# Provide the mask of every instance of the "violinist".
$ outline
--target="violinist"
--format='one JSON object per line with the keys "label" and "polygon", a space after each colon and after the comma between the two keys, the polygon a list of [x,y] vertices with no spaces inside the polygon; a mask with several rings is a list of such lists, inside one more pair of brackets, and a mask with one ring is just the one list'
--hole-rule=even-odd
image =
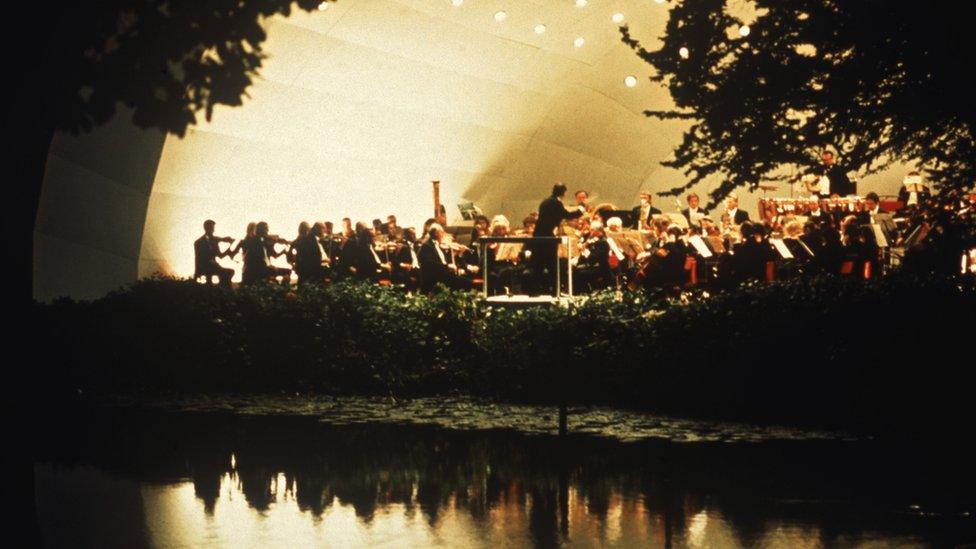
{"label": "violinist", "polygon": [[390,215],[387,217],[386,228],[386,234],[388,234],[391,240],[398,240],[402,237],[403,233],[403,229],[397,225],[397,219],[395,215]]}
{"label": "violinist", "polygon": [[215,224],[214,220],[205,220],[204,225],[204,234],[194,242],[195,267],[194,278],[205,277],[207,285],[212,285],[214,275],[218,278],[219,286],[229,287],[234,274],[233,269],[223,267],[217,262],[218,258],[230,255],[230,249],[221,252],[220,243],[232,243],[233,239],[229,237],[214,237]]}
{"label": "violinist", "polygon": [[631,214],[632,224],[632,228],[638,230],[652,230],[653,215],[661,215],[662,211],[652,206],[652,197],[650,192],[644,191],[639,194],[639,205],[634,207]]}
{"label": "violinist", "polygon": [[282,285],[287,285],[290,281],[291,269],[274,266],[271,262],[272,258],[279,257],[286,254],[285,250],[279,251],[275,248],[279,244],[289,244],[279,237],[269,235],[269,225],[263,221],[256,224],[254,235],[246,237],[242,244],[242,248],[244,255],[244,265],[242,279],[243,284],[250,285],[280,277]]}
{"label": "violinist", "polygon": [[330,259],[323,249],[320,240],[323,235],[324,227],[322,223],[315,223],[305,234],[298,237],[292,247],[295,253],[295,271],[298,277],[298,285],[301,286],[310,283],[319,284],[323,282],[327,273]]}
{"label": "violinist", "polygon": [[572,259],[577,262],[574,272],[583,288],[592,291],[608,287],[615,279],[611,262],[612,250],[602,224],[598,219],[594,219],[589,226],[589,237],[580,243],[581,250],[579,257]]}
{"label": "violinist", "polygon": [[[517,276],[517,257],[511,260],[498,260],[498,252],[501,247],[501,243],[493,242],[486,247],[489,285],[489,293],[496,294],[503,288],[511,288],[515,283]],[[497,215],[491,220],[489,235],[493,237],[505,237],[510,235],[510,221],[503,215]],[[514,244],[507,244],[507,246],[514,246]]]}
{"label": "violinist", "polygon": [[393,282],[397,284],[401,284],[413,290],[419,284],[420,276],[420,264],[419,260],[416,233],[413,227],[402,229],[402,241],[394,254],[392,259],[393,267]]}
{"label": "violinist", "polygon": [[762,225],[746,221],[740,227],[742,241],[734,245],[730,262],[731,270],[731,282],[738,283],[747,280],[764,280],[766,275],[766,268],[767,262],[775,260],[774,252],[765,238],[766,232]]}
{"label": "violinist", "polygon": [[441,245],[444,241],[445,231],[439,223],[433,223],[430,227],[427,240],[419,247],[418,257],[421,273],[421,291],[428,293],[432,292],[439,284],[455,289],[463,289],[469,287],[469,283],[458,275],[456,267],[449,264],[445,253]]}
{"label": "violinist", "polygon": [[362,223],[357,223],[355,241],[353,252],[355,275],[357,279],[378,281],[387,275],[392,275],[392,264],[388,261],[382,261],[375,247],[375,238],[372,232]]}

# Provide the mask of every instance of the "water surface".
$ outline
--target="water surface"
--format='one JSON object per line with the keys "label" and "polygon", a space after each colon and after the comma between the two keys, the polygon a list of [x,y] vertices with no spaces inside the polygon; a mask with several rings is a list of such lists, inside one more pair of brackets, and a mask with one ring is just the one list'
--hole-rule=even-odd
{"label": "water surface", "polygon": [[833,433],[682,420],[596,409],[583,411],[570,423],[579,433],[564,439],[555,438],[552,410],[532,407],[483,407],[481,402],[451,400],[399,403],[370,399],[303,401],[284,397],[277,399],[169,399],[134,408],[117,401],[114,406],[78,410],[49,431],[35,461],[36,508],[46,543],[53,547],[558,547],[911,547],[948,546],[976,542],[972,483],[965,458],[938,457]]}

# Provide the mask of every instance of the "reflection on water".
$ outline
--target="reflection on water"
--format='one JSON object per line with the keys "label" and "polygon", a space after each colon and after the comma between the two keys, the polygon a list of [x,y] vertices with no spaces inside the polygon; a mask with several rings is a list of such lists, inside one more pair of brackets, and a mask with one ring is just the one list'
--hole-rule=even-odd
{"label": "reflection on water", "polygon": [[592,546],[653,547],[824,547],[858,545],[897,546],[951,545],[976,541],[970,478],[864,441],[769,441],[758,443],[675,443],[660,441],[625,442],[579,435],[566,440],[503,430],[453,431],[434,426],[378,424],[328,425],[313,417],[245,417],[231,414],[118,410],[77,413],[48,438],[35,464],[37,513],[49,546],[156,547],[452,546],[457,547]]}

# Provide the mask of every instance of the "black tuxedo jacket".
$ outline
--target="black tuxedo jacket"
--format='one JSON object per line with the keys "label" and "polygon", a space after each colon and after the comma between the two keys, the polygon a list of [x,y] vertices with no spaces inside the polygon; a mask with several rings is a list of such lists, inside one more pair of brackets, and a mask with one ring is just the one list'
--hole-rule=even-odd
{"label": "black tuxedo jacket", "polygon": [[206,235],[203,235],[194,242],[195,264],[196,273],[204,273],[209,268],[216,265],[216,259],[222,255],[219,249],[219,243],[214,236],[208,239]]}
{"label": "black tuxedo jacket", "polygon": [[733,224],[740,225],[749,219],[749,214],[745,211],[740,208],[738,208],[735,213],[734,219],[731,220]]}
{"label": "black tuxedo jacket", "polygon": [[[690,216],[690,208],[686,208],[681,211],[682,215],[687,219],[690,226],[694,226],[694,223]],[[709,216],[708,211],[702,208],[699,208],[699,213],[705,216]]]}
{"label": "black tuxedo jacket", "polygon": [[641,206],[636,206],[631,211],[631,221],[632,219],[631,227],[635,229],[640,229],[641,225],[641,222],[651,223],[653,215],[660,215],[662,211],[652,206],[650,208],[647,216],[644,220],[639,219],[641,210]]}
{"label": "black tuxedo jacket", "polygon": [[442,282],[448,279],[452,273],[446,262],[446,254],[445,261],[441,261],[440,257],[435,247],[439,244],[433,239],[428,239],[420,247],[418,251],[418,258],[423,279],[431,281],[431,287],[438,282]]}
{"label": "black tuxedo jacket", "polygon": [[532,236],[553,236],[555,230],[563,220],[579,218],[582,214],[580,210],[571,211],[567,211],[561,201],[556,196],[551,196],[541,202],[539,208],[539,216]]}

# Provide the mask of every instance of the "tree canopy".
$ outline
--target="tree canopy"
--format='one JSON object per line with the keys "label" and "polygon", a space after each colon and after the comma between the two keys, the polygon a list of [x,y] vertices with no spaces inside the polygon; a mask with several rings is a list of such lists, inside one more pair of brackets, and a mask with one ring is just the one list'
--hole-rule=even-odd
{"label": "tree canopy", "polygon": [[28,102],[40,102],[34,114],[42,127],[74,132],[87,131],[111,118],[120,104],[132,108],[134,124],[182,135],[201,111],[209,119],[216,105],[240,105],[264,58],[261,47],[267,36],[261,25],[262,19],[278,14],[288,15],[294,7],[308,11],[318,8],[322,0],[108,0],[95,3],[77,2],[61,4],[33,3],[18,18],[26,25],[32,25],[36,47],[16,54],[29,64],[23,83]]}
{"label": "tree canopy", "polygon": [[645,111],[648,116],[666,119],[688,119],[692,123],[666,165],[686,172],[687,182],[666,194],[678,194],[713,175],[723,181],[712,193],[713,204],[740,186],[754,188],[762,181],[783,181],[791,170],[814,164],[824,148],[836,149],[845,168],[867,175],[898,161],[917,164],[945,197],[956,195],[976,182],[976,102],[972,98],[976,52],[962,5],[944,0],[911,3],[906,0],[675,0],[660,49],[648,50],[624,27],[622,40],[655,69],[651,79],[668,87],[676,108],[664,111]]}

